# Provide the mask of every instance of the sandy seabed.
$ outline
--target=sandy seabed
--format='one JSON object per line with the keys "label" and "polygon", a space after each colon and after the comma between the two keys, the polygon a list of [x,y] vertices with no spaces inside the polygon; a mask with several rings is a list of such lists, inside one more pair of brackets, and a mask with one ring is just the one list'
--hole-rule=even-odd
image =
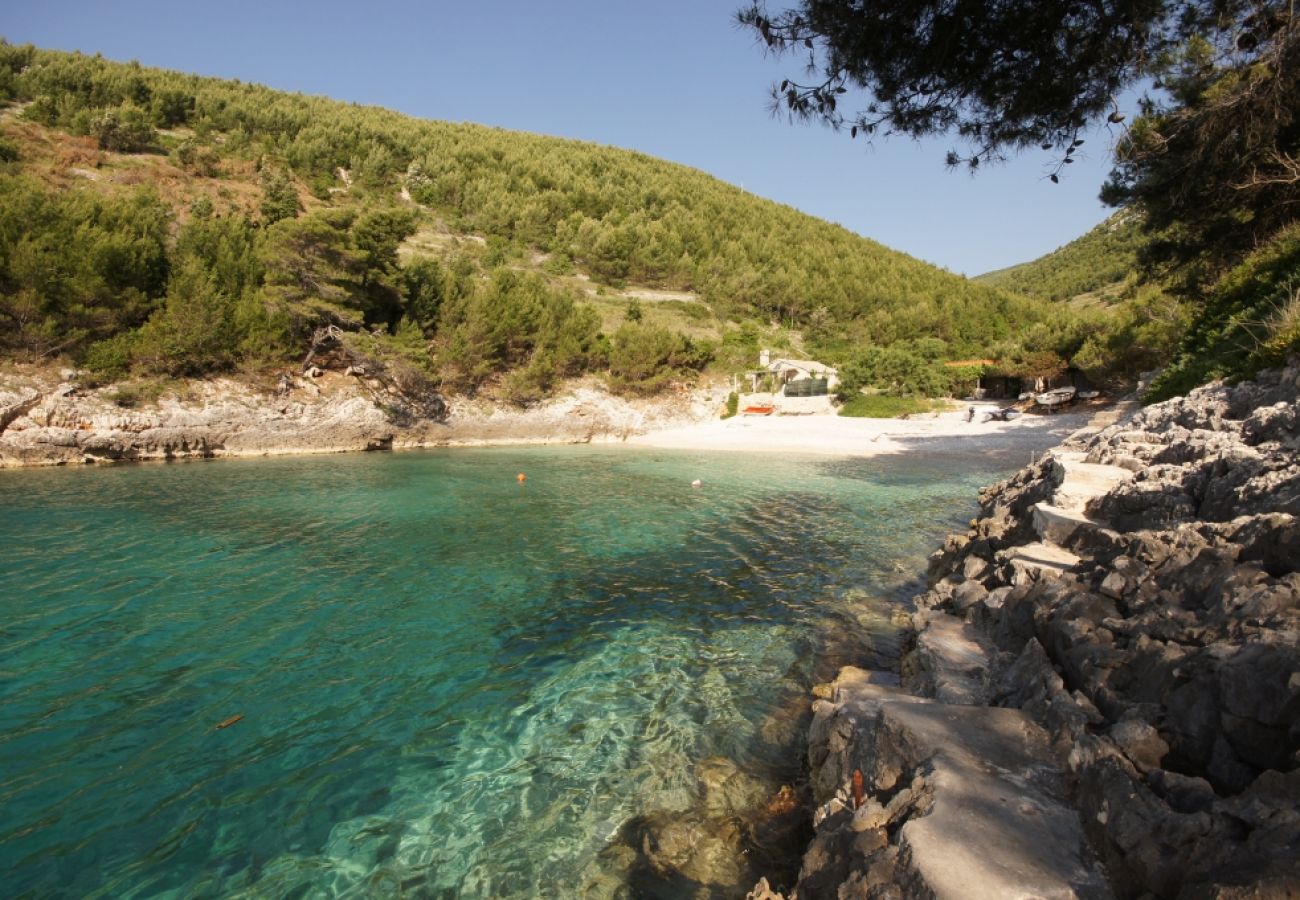
{"label": "sandy seabed", "polygon": [[732,418],[655,431],[626,438],[629,445],[673,449],[792,453],[838,456],[874,456],[915,452],[938,453],[965,453],[992,450],[1011,453],[1022,451],[1028,455],[1052,447],[1082,427],[1095,427],[1117,417],[1118,408],[1078,409],[1054,414],[1025,414],[1008,422],[984,421],[987,412],[997,408],[994,404],[977,404],[974,420],[968,422],[966,410],[888,419],[849,418],[832,415],[770,416],[736,416]]}

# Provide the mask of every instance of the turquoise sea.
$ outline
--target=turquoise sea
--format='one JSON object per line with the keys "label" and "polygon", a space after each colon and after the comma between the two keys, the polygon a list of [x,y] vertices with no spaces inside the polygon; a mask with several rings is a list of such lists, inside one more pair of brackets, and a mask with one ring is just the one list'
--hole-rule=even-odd
{"label": "turquoise sea", "polygon": [[890,615],[915,592],[927,553],[974,514],[977,489],[1026,461],[992,457],[897,457],[839,460],[598,448],[541,448],[442,451],[0,472],[0,893],[7,897],[422,897],[727,896],[727,890],[665,875],[642,859],[634,823],[698,805],[700,761],[723,757],[771,790],[799,781],[809,687],[842,663],[890,664],[898,650]]}

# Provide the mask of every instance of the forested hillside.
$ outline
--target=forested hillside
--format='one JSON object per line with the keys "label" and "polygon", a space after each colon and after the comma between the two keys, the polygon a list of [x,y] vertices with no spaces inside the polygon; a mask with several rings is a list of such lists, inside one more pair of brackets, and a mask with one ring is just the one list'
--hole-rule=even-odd
{"label": "forested hillside", "polygon": [[1216,273],[1202,257],[1171,264],[1164,258],[1177,235],[1148,230],[1139,214],[1123,209],[1082,237],[1035,261],[978,276],[975,281],[1042,299],[1067,303],[1080,311],[1106,306],[1111,310],[1105,327],[1096,331],[1072,358],[1075,364],[1094,373],[1109,371],[1132,375],[1145,370],[1159,370],[1147,399],[1165,399],[1188,391],[1211,379],[1255,374],[1260,368],[1278,365],[1300,345],[1300,233],[1293,224],[1278,231],[1233,266],[1221,266]]}
{"label": "forested hillside", "polygon": [[1029,262],[976,276],[974,281],[1029,296],[1054,301],[1063,301],[1086,297],[1100,299],[1115,296],[1138,266],[1138,255],[1147,241],[1139,214],[1121,209],[1086,234],[1044,256]]}
{"label": "forested hillside", "polygon": [[[775,329],[801,331],[811,351],[838,363],[868,348],[888,348],[929,361],[978,355],[1071,354],[1102,325],[1013,293],[964,280],[822,221],[740,191],[700,172],[628,151],[483,127],[419,120],[386,111],[85,56],[0,44],[0,337],[0,353],[23,358],[65,357],[107,377],[132,372],[190,375],[273,366],[300,359],[325,328],[353,354],[456,390],[497,389],[522,403],[544,394],[564,377],[598,371],[617,389],[650,391],[711,364],[735,364]],[[644,316],[634,300],[620,317],[596,302],[626,286],[688,292],[682,321],[707,323],[708,328],[673,327],[666,317]]]}

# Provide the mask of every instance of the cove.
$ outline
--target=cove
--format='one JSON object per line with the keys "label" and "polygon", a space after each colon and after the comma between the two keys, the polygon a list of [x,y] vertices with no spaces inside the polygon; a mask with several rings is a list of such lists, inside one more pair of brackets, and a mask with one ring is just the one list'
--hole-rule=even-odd
{"label": "cove", "polygon": [[997,455],[842,459],[565,447],[440,451],[0,473],[0,876],[12,896],[695,896],[701,883],[662,877],[634,848],[636,823],[681,814],[698,805],[701,762],[722,759],[771,792],[800,778],[807,691],[844,661],[890,663],[898,652],[890,615],[916,591],[927,553],[974,514],[977,489],[1025,462]]}

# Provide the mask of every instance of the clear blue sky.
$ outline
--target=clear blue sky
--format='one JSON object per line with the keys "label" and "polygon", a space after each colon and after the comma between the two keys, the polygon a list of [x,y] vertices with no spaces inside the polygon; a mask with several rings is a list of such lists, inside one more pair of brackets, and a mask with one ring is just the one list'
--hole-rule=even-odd
{"label": "clear blue sky", "polygon": [[950,141],[878,140],[871,146],[818,126],[789,124],[767,112],[768,86],[798,69],[796,59],[772,60],[732,20],[742,0],[668,0],[634,3],[617,0],[553,0],[549,2],[372,0],[358,3],[229,0],[204,4],[164,0],[0,1],[0,34],[12,42],[102,54],[109,58],[253,82],[392,109],[420,117],[473,122],[621,146],[698,168],[755,193],[796,207],[928,261],[970,275],[1033,259],[1084,233],[1108,214],[1095,197],[1109,167],[1109,136],[1092,134],[1062,185],[1046,181],[1047,155],[1033,153],[973,177],[942,166]]}

